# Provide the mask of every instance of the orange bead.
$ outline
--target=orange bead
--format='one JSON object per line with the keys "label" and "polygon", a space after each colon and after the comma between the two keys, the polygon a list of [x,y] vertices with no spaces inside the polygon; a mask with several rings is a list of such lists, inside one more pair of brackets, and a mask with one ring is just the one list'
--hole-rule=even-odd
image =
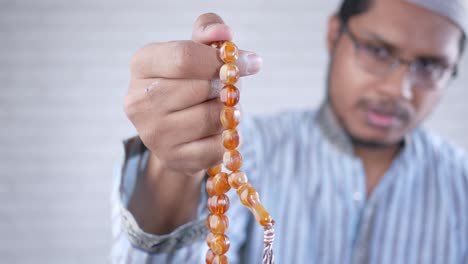
{"label": "orange bead", "polygon": [[222,168],[222,165],[221,164],[213,167],[212,167],[209,169],[207,171],[208,176],[212,177],[221,172]]}
{"label": "orange bead", "polygon": [[229,225],[229,221],[227,216],[223,214],[210,214],[207,219],[206,222],[207,227],[209,228],[212,233],[217,234],[224,234],[226,231]]}
{"label": "orange bead", "polygon": [[218,41],[211,43],[211,47],[218,49],[220,49],[222,46],[224,42],[222,41]]}
{"label": "orange bead", "polygon": [[236,127],[240,122],[240,111],[237,109],[233,107],[225,107],[221,112],[220,119],[222,124],[224,128],[228,129],[232,129]]}
{"label": "orange bead", "polygon": [[222,255],[226,253],[229,249],[230,245],[230,242],[227,236],[223,234],[217,234],[209,233],[207,236],[206,241],[209,247],[214,253],[216,255]]}
{"label": "orange bead", "polygon": [[255,197],[256,190],[254,189],[250,183],[247,183],[242,185],[237,189],[237,193],[239,197],[242,204],[249,208],[253,207],[254,205],[258,200],[256,196]]}
{"label": "orange bead", "polygon": [[272,217],[263,206],[260,201],[258,192],[248,183],[239,187],[237,191],[238,194],[242,203],[243,204],[250,209],[258,223],[263,226],[264,226],[272,221]]}
{"label": "orange bead", "polygon": [[226,106],[234,106],[239,102],[240,98],[240,92],[238,88],[237,88],[233,85],[226,85],[220,92],[220,101]]}
{"label": "orange bead", "polygon": [[228,258],[224,255],[219,255],[221,256],[215,256],[212,263],[215,264],[229,264]]}
{"label": "orange bead", "polygon": [[222,45],[220,49],[220,56],[222,60],[226,63],[231,63],[235,62],[238,58],[238,49],[236,45],[232,42],[228,41],[225,41]]}
{"label": "orange bead", "polygon": [[209,250],[208,251],[206,257],[206,263],[209,264],[228,264],[228,258],[224,255],[217,256],[211,249]]}
{"label": "orange bead", "polygon": [[218,194],[223,194],[230,190],[230,186],[228,180],[228,174],[223,172],[219,172],[216,176],[208,178],[207,183],[207,191],[210,196]]}
{"label": "orange bead", "polygon": [[235,171],[237,172],[232,172],[228,177],[229,184],[230,184],[232,188],[237,189],[248,182],[248,179],[245,173],[241,171]]}
{"label": "orange bead", "polygon": [[206,190],[208,194],[210,197],[215,195],[214,184],[214,182],[212,180],[213,177],[212,177],[208,178],[208,179],[206,183]]}
{"label": "orange bead", "polygon": [[222,195],[215,195],[209,198],[208,197],[207,206],[208,208],[211,213],[219,214],[223,214],[227,212],[230,206],[230,202],[229,197],[224,194],[220,194]]}
{"label": "orange bead", "polygon": [[240,76],[238,67],[235,64],[229,63],[225,64],[220,68],[219,76],[221,81],[225,84],[231,84],[231,85],[235,84],[238,80]]}
{"label": "orange bead", "polygon": [[206,262],[206,264],[212,264],[214,259],[216,256],[214,252],[213,252],[210,248],[207,252],[205,260]]}
{"label": "orange bead", "polygon": [[271,216],[261,203],[257,203],[252,209],[251,207],[251,212],[252,212],[256,220],[260,225],[264,226],[272,222],[272,218]]}
{"label": "orange bead", "polygon": [[240,137],[238,131],[234,129],[230,129],[223,131],[222,138],[224,147],[229,150],[233,150],[237,148],[239,145],[240,141]]}
{"label": "orange bead", "polygon": [[223,156],[223,162],[226,168],[232,171],[236,171],[239,170],[242,164],[242,157],[238,150],[229,150],[225,152]]}

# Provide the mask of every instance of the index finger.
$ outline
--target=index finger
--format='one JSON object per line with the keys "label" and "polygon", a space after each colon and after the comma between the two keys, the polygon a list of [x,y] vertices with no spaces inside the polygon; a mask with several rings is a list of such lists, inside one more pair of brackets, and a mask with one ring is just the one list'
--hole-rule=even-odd
{"label": "index finger", "polygon": [[[189,79],[210,80],[219,78],[218,73],[220,68],[224,63],[219,57],[218,50],[207,45],[190,41],[172,41],[174,42],[156,43],[150,44],[137,51],[132,60],[131,70],[133,75],[138,78],[159,78],[182,79]],[[260,69],[262,62],[261,58],[253,52],[243,51],[239,51],[239,58],[236,62],[241,76],[251,75],[257,73]]]}

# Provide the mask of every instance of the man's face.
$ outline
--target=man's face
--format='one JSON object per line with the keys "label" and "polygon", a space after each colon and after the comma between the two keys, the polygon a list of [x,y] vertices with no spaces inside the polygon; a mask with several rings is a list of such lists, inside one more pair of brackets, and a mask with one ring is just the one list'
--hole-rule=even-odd
{"label": "man's face", "polygon": [[[400,142],[407,133],[425,119],[438,102],[447,83],[435,82],[433,86],[421,81],[424,72],[436,67],[454,66],[458,59],[461,30],[445,18],[429,11],[400,0],[376,0],[367,12],[352,17],[347,24],[349,31],[338,34],[337,29],[330,26],[329,35],[338,36],[331,46],[332,60],[329,76],[329,97],[338,119],[353,139],[374,145],[390,145]],[[385,61],[389,57],[395,57],[407,61],[418,61],[417,66],[410,70],[410,66],[403,64],[384,74],[372,63],[372,55]],[[361,58],[357,56],[359,50],[353,41],[352,36],[361,46]],[[450,77],[451,71],[447,70],[446,76]]]}

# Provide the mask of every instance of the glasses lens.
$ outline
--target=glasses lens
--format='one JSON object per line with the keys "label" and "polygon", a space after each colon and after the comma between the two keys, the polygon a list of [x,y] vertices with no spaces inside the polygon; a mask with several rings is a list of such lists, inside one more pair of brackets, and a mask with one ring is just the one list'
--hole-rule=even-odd
{"label": "glasses lens", "polygon": [[368,45],[359,45],[356,50],[356,58],[359,65],[365,70],[372,74],[379,76],[384,76],[390,72],[395,66],[398,62],[389,54],[389,52],[382,48]]}

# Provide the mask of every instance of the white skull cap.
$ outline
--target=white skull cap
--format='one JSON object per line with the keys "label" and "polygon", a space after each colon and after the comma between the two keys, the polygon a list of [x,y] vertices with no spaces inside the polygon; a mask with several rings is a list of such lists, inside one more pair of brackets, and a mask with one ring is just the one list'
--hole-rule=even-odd
{"label": "white skull cap", "polygon": [[463,32],[468,36],[468,9],[467,11],[468,4],[468,0],[405,0],[408,2],[420,6],[447,18],[460,27]]}

